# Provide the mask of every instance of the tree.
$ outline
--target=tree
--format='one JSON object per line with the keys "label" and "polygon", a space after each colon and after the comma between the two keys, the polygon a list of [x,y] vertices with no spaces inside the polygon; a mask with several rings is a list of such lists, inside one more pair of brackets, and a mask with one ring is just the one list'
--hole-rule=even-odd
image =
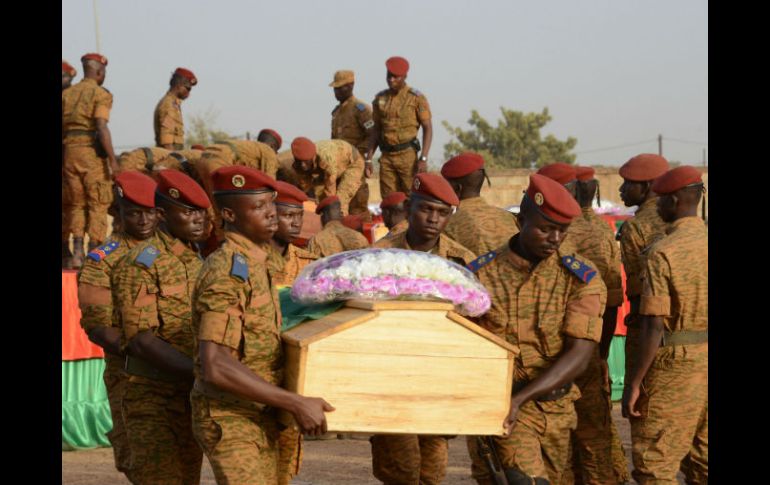
{"label": "tree", "polygon": [[534,168],[555,162],[574,163],[576,155],[570,152],[577,145],[577,139],[569,136],[566,141],[561,141],[549,134],[543,140],[540,131],[552,119],[546,106],[541,113],[525,113],[501,107],[502,119],[498,120],[497,127],[493,127],[488,121],[481,117],[476,110],[472,110],[468,123],[472,128],[466,131],[452,126],[446,121],[441,122],[454,138],[444,146],[445,157],[449,158],[464,151],[473,151],[482,155],[487,165],[496,168]]}
{"label": "tree", "polygon": [[206,146],[218,141],[232,138],[227,133],[215,127],[215,123],[219,114],[215,109],[210,107],[205,113],[199,114],[194,114],[189,117],[189,121],[187,126],[191,127],[187,131],[186,140],[189,145],[200,144]]}

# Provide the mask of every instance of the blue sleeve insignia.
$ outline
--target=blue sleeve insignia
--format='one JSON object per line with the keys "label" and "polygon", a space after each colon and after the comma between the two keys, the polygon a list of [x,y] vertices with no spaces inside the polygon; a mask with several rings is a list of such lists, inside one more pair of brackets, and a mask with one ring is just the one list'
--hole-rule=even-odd
{"label": "blue sleeve insignia", "polygon": [[364,104],[363,103],[359,103],[354,106],[361,112],[365,111],[366,108]]}
{"label": "blue sleeve insignia", "polygon": [[571,256],[564,256],[562,259],[563,264],[568,269],[583,282],[588,283],[596,276],[597,272],[596,270],[588,266],[582,262]]}
{"label": "blue sleeve insignia", "polygon": [[117,241],[111,241],[100,246],[94,249],[88,253],[87,257],[88,257],[97,262],[99,262],[104,259],[112,252],[119,247],[120,243]]}
{"label": "blue sleeve insignia", "polygon": [[233,256],[231,273],[230,274],[244,282],[248,281],[249,272],[248,265],[245,259],[241,254],[235,253]]}
{"label": "blue sleeve insignia", "polygon": [[153,265],[154,261],[159,255],[159,250],[152,245],[148,245],[139,255],[135,260],[135,262],[144,267],[149,268]]}
{"label": "blue sleeve insignia", "polygon": [[475,273],[484,266],[489,263],[495,259],[497,255],[497,251],[490,251],[471,262],[466,265],[468,269]]}

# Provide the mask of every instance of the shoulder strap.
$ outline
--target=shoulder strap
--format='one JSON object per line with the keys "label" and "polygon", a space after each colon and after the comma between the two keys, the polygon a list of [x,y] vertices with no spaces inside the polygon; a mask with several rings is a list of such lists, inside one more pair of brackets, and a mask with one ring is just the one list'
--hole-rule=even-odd
{"label": "shoulder strap", "polygon": [[146,268],[150,268],[154,263],[155,259],[159,256],[159,250],[152,245],[148,245],[136,258],[134,262]]}
{"label": "shoulder strap", "polygon": [[230,275],[244,282],[248,281],[249,270],[248,269],[248,265],[245,258],[239,253],[233,253],[232,264]]}
{"label": "shoulder strap", "polygon": [[565,267],[579,279],[585,283],[589,283],[596,275],[597,271],[584,263],[573,256],[562,256],[562,262]]}

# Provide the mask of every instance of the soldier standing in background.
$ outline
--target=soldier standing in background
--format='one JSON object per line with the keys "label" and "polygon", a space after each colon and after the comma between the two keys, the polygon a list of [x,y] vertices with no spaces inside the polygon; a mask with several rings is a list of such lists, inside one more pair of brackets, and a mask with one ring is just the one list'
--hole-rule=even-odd
{"label": "soldier standing in background", "polygon": [[71,86],[72,81],[77,74],[76,69],[68,63],[62,59],[62,91],[67,88]]}
{"label": "soldier standing in background", "polygon": [[[64,145],[62,145],[62,200],[62,267],[66,268],[71,266],[71,262],[72,254],[69,248],[70,225],[69,220],[69,212],[68,208],[70,205],[69,200],[70,194],[66,187],[66,183],[63,171],[64,155]],[[77,71],[66,61],[62,60],[62,91],[70,87],[73,79],[77,75]]]}
{"label": "soldier standing in background", "polygon": [[274,130],[267,128],[260,131],[257,137],[257,141],[264,143],[268,145],[273,149],[276,154],[282,145],[282,139],[278,133]]}
{"label": "soldier standing in background", "polygon": [[176,68],[170,80],[170,88],[157,104],[154,113],[154,129],[156,146],[172,150],[180,150],[184,148],[184,123],[181,108],[181,102],[189,97],[192,87],[197,84],[197,79],[191,71],[183,68]]}

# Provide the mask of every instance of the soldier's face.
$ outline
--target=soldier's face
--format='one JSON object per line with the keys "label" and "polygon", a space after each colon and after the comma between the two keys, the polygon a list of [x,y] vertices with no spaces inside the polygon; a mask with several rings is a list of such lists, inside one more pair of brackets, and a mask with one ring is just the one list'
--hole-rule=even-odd
{"label": "soldier's face", "polygon": [[156,209],[139,206],[123,200],[119,201],[119,210],[123,231],[133,238],[139,240],[144,240],[152,236],[156,228],[158,221],[158,213]]}
{"label": "soldier's face", "polygon": [[673,194],[668,194],[666,195],[661,195],[657,201],[657,212],[658,214],[664,222],[669,223],[673,222],[676,218],[676,211],[678,203],[678,197]]}
{"label": "soldier's face", "polygon": [[437,238],[443,230],[452,214],[452,209],[449,205],[439,202],[435,202],[424,199],[420,197],[413,197],[409,202],[409,230],[419,238],[424,240]]}
{"label": "soldier's face", "polygon": [[190,94],[192,89],[192,85],[189,81],[185,80],[179,86],[177,93],[178,98],[184,100],[188,98]]}
{"label": "soldier's face", "polygon": [[386,77],[386,81],[389,87],[393,91],[399,91],[403,87],[405,82],[406,76],[397,76],[391,72],[387,72]]}
{"label": "soldier's face", "polygon": [[310,173],[314,169],[314,165],[313,160],[299,160],[295,158],[293,163],[293,167],[295,171],[303,173]]}
{"label": "soldier's face", "polygon": [[382,211],[383,220],[387,228],[391,229],[400,222],[406,219],[406,211],[402,203],[395,206],[383,208]]}
{"label": "soldier's face", "polygon": [[337,101],[342,102],[349,98],[352,94],[354,84],[352,83],[338,87],[334,88],[335,97]]}
{"label": "soldier's face", "polygon": [[276,232],[274,238],[280,241],[288,243],[293,241],[299,237],[302,225],[304,212],[303,208],[288,206],[280,204],[276,204],[278,227]]}
{"label": "soldier's face", "polygon": [[647,190],[646,190],[648,182],[637,182],[626,180],[625,179],[619,190],[621,199],[627,207],[638,205],[642,203],[646,194]]}
{"label": "soldier's face", "polygon": [[554,254],[564,240],[569,224],[560,224],[552,221],[546,218],[536,210],[533,209],[525,214],[521,212],[519,219],[521,226],[519,241],[522,248],[526,254],[522,255],[527,258],[533,257],[539,260],[544,259]]}
{"label": "soldier's face", "polygon": [[191,242],[196,242],[204,240],[206,236],[206,213],[205,209],[191,208],[173,204],[169,204],[168,206],[158,209],[161,220],[165,221],[168,229],[172,236],[184,241]]}
{"label": "soldier's face", "polygon": [[222,208],[222,218],[230,224],[241,234],[256,243],[265,243],[270,241],[278,230],[278,223],[274,201],[276,192],[266,192],[264,193],[238,195],[231,200],[230,207]]}

